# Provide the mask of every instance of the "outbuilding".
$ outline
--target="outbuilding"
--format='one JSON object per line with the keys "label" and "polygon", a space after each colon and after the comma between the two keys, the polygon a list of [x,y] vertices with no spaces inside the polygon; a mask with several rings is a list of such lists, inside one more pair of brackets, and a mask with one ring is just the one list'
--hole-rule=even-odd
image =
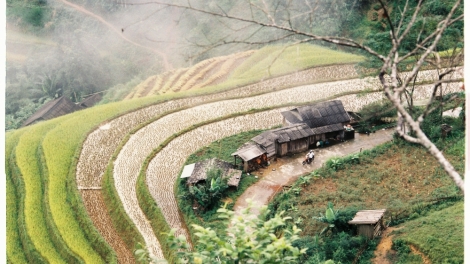
{"label": "outbuilding", "polygon": [[357,226],[358,235],[363,235],[368,238],[372,239],[377,236],[380,236],[382,232],[385,228],[384,221],[384,215],[387,209],[380,209],[376,210],[362,210],[357,212],[354,218],[347,223]]}
{"label": "outbuilding", "polygon": [[234,157],[234,163],[236,167],[237,162],[237,158],[241,159],[241,162],[243,166],[243,171],[250,172],[259,168],[263,166],[267,166],[267,155],[266,150],[262,148],[256,144],[252,142],[248,142],[243,145],[235,152],[230,155]]}

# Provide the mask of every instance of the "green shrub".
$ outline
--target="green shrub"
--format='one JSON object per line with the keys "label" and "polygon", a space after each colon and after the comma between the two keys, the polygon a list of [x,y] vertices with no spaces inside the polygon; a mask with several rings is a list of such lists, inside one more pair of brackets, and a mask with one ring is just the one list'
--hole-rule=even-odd
{"label": "green shrub", "polygon": [[222,169],[212,168],[207,171],[207,177],[205,181],[201,184],[197,184],[192,186],[188,186],[188,190],[189,196],[193,201],[196,201],[199,206],[205,211],[214,208],[214,206],[218,204],[221,198],[224,197],[226,192],[228,188],[228,178],[222,177]]}

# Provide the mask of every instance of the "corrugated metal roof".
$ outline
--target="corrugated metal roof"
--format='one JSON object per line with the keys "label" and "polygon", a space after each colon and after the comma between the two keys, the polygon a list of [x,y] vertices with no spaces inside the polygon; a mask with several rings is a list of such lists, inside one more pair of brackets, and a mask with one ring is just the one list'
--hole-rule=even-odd
{"label": "corrugated metal roof", "polygon": [[244,144],[243,146],[239,148],[236,152],[232,153],[231,156],[235,156],[236,155],[243,159],[244,161],[248,161],[260,156],[265,153],[266,153],[266,151],[262,149],[262,148],[255,144]]}
{"label": "corrugated metal roof", "polygon": [[386,210],[387,209],[379,209],[377,210],[362,210],[357,212],[355,216],[352,220],[347,223],[351,224],[376,224],[383,216]]}

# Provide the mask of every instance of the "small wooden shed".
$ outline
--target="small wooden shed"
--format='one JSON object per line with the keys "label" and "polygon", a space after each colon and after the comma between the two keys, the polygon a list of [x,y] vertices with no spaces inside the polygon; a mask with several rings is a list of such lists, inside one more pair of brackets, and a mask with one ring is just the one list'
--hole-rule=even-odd
{"label": "small wooden shed", "polygon": [[386,209],[380,209],[376,210],[362,210],[357,212],[354,218],[347,223],[357,226],[358,235],[363,235],[371,239],[377,236],[380,236],[385,227],[383,218],[386,211]]}
{"label": "small wooden shed", "polygon": [[237,162],[237,158],[240,158],[243,165],[243,171],[250,172],[262,166],[267,166],[267,155],[266,151],[255,143],[248,142],[243,145],[235,152],[230,155],[234,157],[234,161],[235,167]]}

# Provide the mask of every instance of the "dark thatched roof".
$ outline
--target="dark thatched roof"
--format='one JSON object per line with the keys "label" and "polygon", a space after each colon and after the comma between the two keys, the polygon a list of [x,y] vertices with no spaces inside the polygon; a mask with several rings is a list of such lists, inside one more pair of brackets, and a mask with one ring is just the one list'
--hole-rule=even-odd
{"label": "dark thatched roof", "polygon": [[266,151],[257,145],[249,142],[250,143],[246,143],[235,152],[230,155],[233,156],[239,156],[242,160],[247,161],[249,161],[262,155],[267,152]]}
{"label": "dark thatched roof", "polygon": [[52,119],[60,116],[74,112],[83,108],[75,104],[70,100],[63,96],[48,102],[22,124],[23,128],[24,127],[39,121]]}
{"label": "dark thatched roof", "polygon": [[94,94],[89,96],[82,100],[79,104],[81,106],[86,108],[94,106],[94,105],[100,101],[101,101],[102,97],[101,93],[96,93]]}
{"label": "dark thatched roof", "polygon": [[211,158],[213,159],[209,159],[195,163],[194,168],[191,174],[187,181],[187,184],[194,184],[207,178],[207,173],[211,168],[220,169],[222,170],[222,177],[229,177],[228,184],[230,186],[236,186],[237,188],[239,182],[241,178],[242,171],[234,169],[232,164],[216,158]]}
{"label": "dark thatched roof", "polygon": [[347,112],[346,112],[342,103],[340,100],[334,100],[332,101],[322,102],[307,106],[297,108],[287,111],[281,113],[288,122],[292,124],[305,123],[311,128],[322,127],[335,124],[341,123],[350,122],[350,118]]}
{"label": "dark thatched roof", "polygon": [[283,143],[300,139],[306,138],[315,134],[306,124],[302,123],[300,124],[296,124],[285,127],[280,128],[267,131],[251,139],[252,140],[266,149],[267,155],[268,157],[272,157],[275,153],[275,142]]}

